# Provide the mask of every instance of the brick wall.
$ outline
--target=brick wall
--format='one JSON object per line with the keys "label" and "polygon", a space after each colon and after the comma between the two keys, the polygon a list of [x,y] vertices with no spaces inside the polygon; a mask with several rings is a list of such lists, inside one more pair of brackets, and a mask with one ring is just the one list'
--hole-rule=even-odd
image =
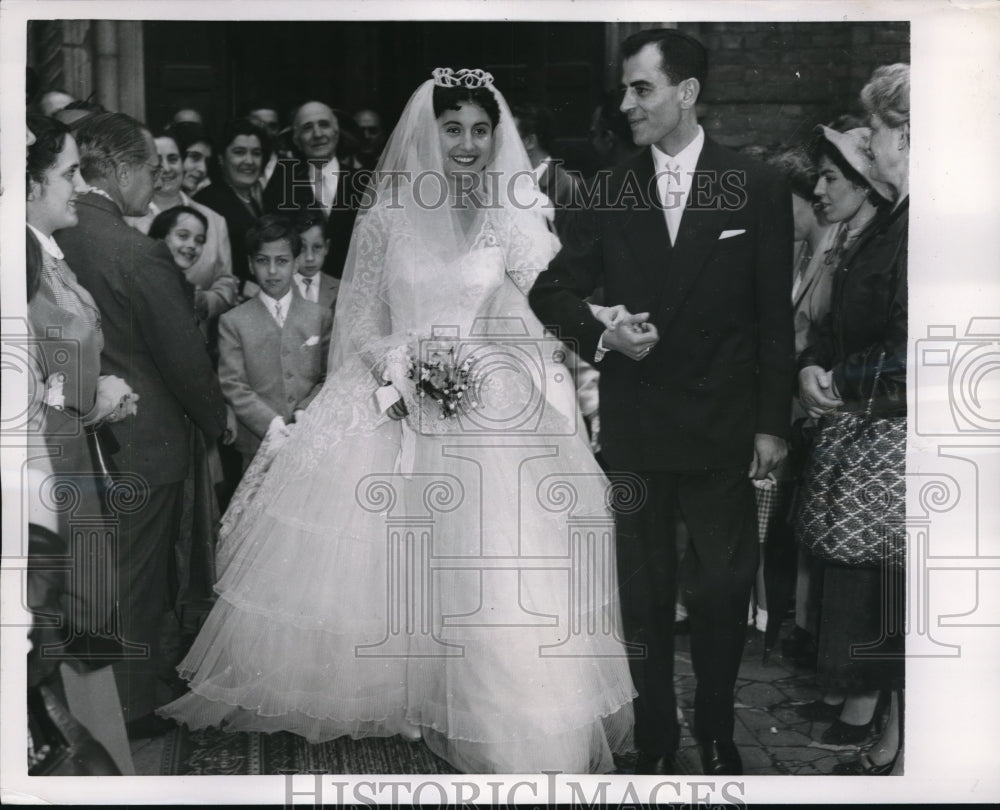
{"label": "brick wall", "polygon": [[837,22],[825,23],[752,22],[746,23],[680,23],[677,27],[703,41],[710,53],[709,77],[699,102],[699,118],[707,133],[726,145],[737,147],[752,144],[764,146],[793,143],[808,136],[815,124],[826,123],[842,113],[860,113],[859,92],[877,65],[909,61],[909,25],[905,22]]}

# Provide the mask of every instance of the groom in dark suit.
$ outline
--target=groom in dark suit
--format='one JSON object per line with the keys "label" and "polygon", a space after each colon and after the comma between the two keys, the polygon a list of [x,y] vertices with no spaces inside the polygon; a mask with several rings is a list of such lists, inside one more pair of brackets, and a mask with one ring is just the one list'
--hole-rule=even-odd
{"label": "groom in dark suit", "polygon": [[[679,736],[673,680],[673,620],[678,581],[689,613],[692,663],[697,680],[694,729],[706,774],[740,774],[743,766],[733,740],[735,683],[742,653],[750,592],[759,556],[752,478],[763,479],[784,458],[794,375],[791,309],[792,215],[790,191],[778,174],[707,139],[696,118],[695,105],[707,72],[707,54],[699,41],[670,28],[638,32],[623,43],[623,112],[627,115],[636,143],[647,148],[607,174],[578,218],[564,247],[537,280],[529,299],[540,319],[577,344],[580,355],[600,369],[601,450],[611,470],[636,474],[646,491],[639,508],[616,514],[619,588],[626,641],[643,646],[631,665],[636,688],[637,773],[672,773]],[[601,286],[618,323],[608,328],[592,314],[584,299]],[[679,567],[674,528],[681,517],[691,538]]]}

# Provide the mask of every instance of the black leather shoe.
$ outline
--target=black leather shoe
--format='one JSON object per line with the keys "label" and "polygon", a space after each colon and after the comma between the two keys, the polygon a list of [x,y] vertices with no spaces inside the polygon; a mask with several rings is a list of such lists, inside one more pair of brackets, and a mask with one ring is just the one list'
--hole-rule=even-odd
{"label": "black leather shoe", "polygon": [[151,714],[126,723],[126,732],[129,740],[145,739],[158,737],[166,734],[177,727],[176,722],[171,719]]}
{"label": "black leather shoe", "polygon": [[703,769],[705,775],[743,775],[742,761],[735,743],[731,740],[711,740],[699,742],[699,748]]}
{"label": "black leather shoe", "polygon": [[634,771],[636,775],[648,774],[661,775],[683,774],[676,761],[675,754],[648,754],[641,751],[636,760]]}

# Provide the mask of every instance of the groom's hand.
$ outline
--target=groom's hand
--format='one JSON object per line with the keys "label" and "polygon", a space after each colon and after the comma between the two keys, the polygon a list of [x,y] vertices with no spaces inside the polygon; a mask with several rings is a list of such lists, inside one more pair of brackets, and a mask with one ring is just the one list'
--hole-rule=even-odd
{"label": "groom's hand", "polygon": [[648,322],[649,313],[630,314],[621,304],[607,310],[608,321],[598,316],[607,327],[602,337],[604,349],[617,351],[635,361],[643,360],[658,342],[659,336],[655,325]]}
{"label": "groom's hand", "polygon": [[749,472],[749,478],[759,480],[765,479],[787,456],[787,442],[783,439],[769,434],[757,433],[754,438],[754,453]]}
{"label": "groom's hand", "polygon": [[649,312],[631,314],[624,305],[602,306],[590,304],[591,310],[595,318],[601,322],[608,330],[613,331],[619,326],[644,323],[649,319]]}

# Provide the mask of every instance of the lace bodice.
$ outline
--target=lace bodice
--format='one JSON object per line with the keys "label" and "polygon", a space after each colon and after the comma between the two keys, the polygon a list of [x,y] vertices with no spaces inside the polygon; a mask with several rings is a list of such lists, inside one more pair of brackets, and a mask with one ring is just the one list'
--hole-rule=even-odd
{"label": "lace bodice", "polygon": [[466,338],[470,333],[475,316],[482,312],[486,302],[504,282],[506,263],[493,220],[486,218],[470,249],[455,260],[441,263],[434,273],[408,271],[415,266],[433,266],[435,258],[424,251],[420,240],[414,240],[405,232],[390,237],[386,255],[389,308],[392,332],[427,336],[436,331],[445,330]]}

